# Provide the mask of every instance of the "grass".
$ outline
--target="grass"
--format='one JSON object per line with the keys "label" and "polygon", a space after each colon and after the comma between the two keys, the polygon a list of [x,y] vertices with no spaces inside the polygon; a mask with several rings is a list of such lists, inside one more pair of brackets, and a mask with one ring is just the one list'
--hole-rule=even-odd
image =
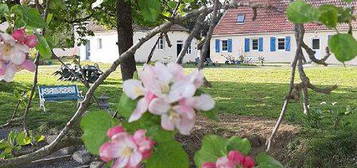
{"label": "grass", "polygon": [[[230,113],[240,115],[251,115],[272,118],[278,117],[282,101],[288,89],[290,71],[288,66],[278,67],[250,68],[233,68],[229,66],[208,68],[204,71],[208,80],[212,82],[213,87],[204,89],[204,91],[212,95],[217,103],[216,110],[220,113]],[[316,107],[320,106],[320,102],[338,102],[336,107],[345,108],[348,104],[352,107],[357,107],[357,67],[315,67],[313,68],[307,68],[306,71],[313,83],[323,87],[338,84],[339,88],[330,95],[322,95],[311,92],[311,106]],[[37,94],[29,115],[31,128],[36,128],[44,124],[48,124],[51,126],[62,127],[65,123],[75,112],[75,102],[45,103],[48,109],[47,113],[43,113],[39,107],[39,100]],[[23,71],[17,74],[14,82],[10,83],[0,83],[0,123],[4,123],[10,116],[17,102],[14,92],[19,92],[22,90],[28,90],[32,85],[33,74]],[[121,92],[121,87],[120,72],[116,71],[99,87],[95,94],[99,96],[103,94],[110,96],[111,107],[115,110],[115,104],[120,96]],[[55,85],[70,84],[69,82],[57,81],[57,77],[51,75],[59,66],[41,66],[39,72],[39,85]],[[296,121],[302,110],[301,105],[297,102],[292,102],[288,110],[287,119],[290,121]],[[86,89],[79,83],[75,83],[80,86],[81,90],[85,93]],[[105,64],[100,65],[104,70],[109,66]],[[185,68],[188,72],[194,70],[193,68]],[[98,108],[93,105],[91,109]],[[23,106],[20,111],[23,112]]]}

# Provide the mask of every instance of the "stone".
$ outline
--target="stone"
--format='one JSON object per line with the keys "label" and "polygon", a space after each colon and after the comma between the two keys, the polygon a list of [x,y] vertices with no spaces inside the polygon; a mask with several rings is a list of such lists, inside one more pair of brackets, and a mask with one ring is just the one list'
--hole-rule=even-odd
{"label": "stone", "polygon": [[77,162],[81,164],[86,164],[90,162],[92,157],[90,153],[85,150],[79,150],[81,151],[77,151],[73,153],[72,158]]}
{"label": "stone", "polygon": [[92,163],[91,161],[90,168],[102,168],[103,166],[103,162],[99,161],[93,161]]}

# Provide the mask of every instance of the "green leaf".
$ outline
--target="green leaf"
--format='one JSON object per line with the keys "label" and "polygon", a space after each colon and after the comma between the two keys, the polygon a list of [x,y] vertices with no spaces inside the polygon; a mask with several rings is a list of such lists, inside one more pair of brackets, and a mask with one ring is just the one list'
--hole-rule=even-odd
{"label": "green leaf", "polygon": [[113,127],[116,125],[116,121],[107,113],[103,111],[98,111],[94,112],[90,112],[85,115],[82,119],[80,124],[81,128],[83,131],[82,139],[88,151],[93,154],[99,154],[99,149],[102,144],[109,140],[106,134],[106,133],[108,129]]}
{"label": "green leaf", "polygon": [[227,140],[219,136],[215,135],[207,135],[209,136],[205,136],[202,141],[202,145],[201,149],[197,152],[196,153],[194,158],[195,162],[198,167],[201,167],[203,163],[208,162],[216,162],[217,159],[223,156],[227,155]]}
{"label": "green leaf", "polygon": [[161,4],[160,0],[138,0],[138,4],[139,10],[144,22],[152,23],[156,21],[157,21],[158,18],[161,12]]}
{"label": "green leaf", "polygon": [[336,58],[341,62],[344,62],[349,61],[353,59],[357,56],[357,42],[352,35],[348,34],[343,34],[339,33],[339,34],[332,36],[329,41],[328,45],[332,53],[333,52],[334,53]]}
{"label": "green leaf", "polygon": [[24,25],[27,26],[34,28],[43,28],[47,27],[47,25],[43,18],[42,18],[40,14],[36,9],[22,5],[16,5],[11,8],[11,10],[14,14],[15,13],[17,18],[20,18],[19,20],[17,19],[17,20],[22,22],[26,24]]}
{"label": "green leaf", "polygon": [[169,8],[174,9],[176,8],[177,3],[174,1],[169,1],[168,4]]}
{"label": "green leaf", "polygon": [[306,1],[301,0],[297,0],[294,2],[289,4],[288,8],[287,9],[287,14],[289,21],[290,21],[297,24],[301,24],[311,22],[317,20],[318,17],[319,19],[319,15],[320,15],[318,10],[305,2]]}
{"label": "green leaf", "polygon": [[326,25],[328,27],[333,28],[337,26],[338,18],[338,8],[333,5],[326,4],[328,5],[323,5],[319,7],[320,14],[319,21]]}
{"label": "green leaf", "polygon": [[256,162],[258,166],[258,168],[284,168],[284,167],[280,162],[276,160],[272,157],[265,153],[259,153],[257,157],[256,158]]}
{"label": "green leaf", "polygon": [[50,8],[56,10],[65,9],[65,4],[63,0],[51,0],[50,3]]}
{"label": "green leaf", "polygon": [[21,146],[25,146],[31,144],[31,142],[32,142],[30,137],[26,136],[25,132],[21,132],[17,134],[16,139],[16,143]]}
{"label": "green leaf", "polygon": [[251,149],[251,144],[249,140],[245,138],[244,139],[239,137],[234,136],[232,137],[228,140],[227,151],[236,150],[237,150],[245,155],[248,155],[250,153]]}
{"label": "green leaf", "polygon": [[36,142],[41,142],[45,140],[45,136],[41,135],[39,137],[38,135],[35,139]]}
{"label": "green leaf", "polygon": [[194,0],[183,0],[184,3],[190,3],[194,2]]}
{"label": "green leaf", "polygon": [[184,150],[181,144],[174,140],[163,142],[156,144],[153,155],[150,158],[145,165],[145,168],[168,168],[168,166],[171,168],[188,168],[189,166],[189,160],[187,154]]}
{"label": "green leaf", "polygon": [[52,57],[52,52],[50,47],[49,44],[48,44],[46,39],[41,35],[36,33],[36,35],[38,39],[38,46],[37,44],[36,48],[39,52],[42,57],[42,58],[49,59]]}
{"label": "green leaf", "polygon": [[118,104],[117,109],[119,114],[126,119],[130,119],[129,118],[135,109],[137,104],[137,102],[128,97],[125,93],[122,93],[121,97]]}
{"label": "green leaf", "polygon": [[47,15],[46,22],[48,24],[52,21],[53,17],[53,15],[54,14],[50,13]]}
{"label": "green leaf", "polygon": [[7,4],[5,4],[1,3],[0,6],[0,15],[1,17],[5,15],[4,14],[8,13],[9,12],[9,8],[8,8]]}

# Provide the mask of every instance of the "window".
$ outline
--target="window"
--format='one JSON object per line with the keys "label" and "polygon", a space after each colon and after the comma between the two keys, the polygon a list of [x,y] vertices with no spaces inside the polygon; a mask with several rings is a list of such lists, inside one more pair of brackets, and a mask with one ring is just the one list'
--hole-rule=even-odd
{"label": "window", "polygon": [[163,37],[160,37],[158,43],[158,49],[164,49],[164,41]]}
{"label": "window", "polygon": [[228,51],[228,41],[226,40],[222,40],[222,51]]}
{"label": "window", "polygon": [[313,39],[312,42],[312,49],[320,49],[320,39]]}
{"label": "window", "polygon": [[285,50],[285,38],[278,38],[278,49],[281,50]]}
{"label": "window", "polygon": [[188,47],[187,52],[187,54],[191,54],[192,52],[191,43]]}
{"label": "window", "polygon": [[245,19],[245,15],[243,14],[238,14],[237,19],[237,23],[242,24],[244,23]]}
{"label": "window", "polygon": [[259,46],[258,48],[258,39],[252,39],[252,50],[258,50]]}
{"label": "window", "polygon": [[98,49],[102,49],[103,45],[102,47],[102,39],[100,37],[98,40]]}

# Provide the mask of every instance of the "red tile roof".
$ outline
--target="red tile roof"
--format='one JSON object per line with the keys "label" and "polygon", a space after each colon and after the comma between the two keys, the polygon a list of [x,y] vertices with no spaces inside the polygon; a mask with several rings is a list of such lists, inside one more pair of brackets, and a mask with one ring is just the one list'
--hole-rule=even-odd
{"label": "red tile roof", "polygon": [[[236,0],[239,1],[248,1],[254,3],[268,4],[275,7],[277,9],[258,9],[257,13],[256,20],[253,21],[253,9],[245,7],[240,7],[236,9],[228,9],[214,30],[214,35],[244,34],[268,33],[271,32],[286,32],[293,31],[294,25],[287,20],[286,14],[278,11],[284,11],[287,7],[290,0]],[[305,0],[314,6],[319,6],[323,4],[333,4],[339,6],[346,6],[349,4],[341,0]],[[322,25],[314,24],[305,24],[306,31],[327,30],[329,29]],[[237,17],[240,13],[245,15],[245,20],[244,24],[237,23]],[[347,25],[342,25],[338,27],[341,29],[345,29]],[[357,7],[357,2],[353,2],[352,5]],[[357,23],[352,25],[357,28]]]}

